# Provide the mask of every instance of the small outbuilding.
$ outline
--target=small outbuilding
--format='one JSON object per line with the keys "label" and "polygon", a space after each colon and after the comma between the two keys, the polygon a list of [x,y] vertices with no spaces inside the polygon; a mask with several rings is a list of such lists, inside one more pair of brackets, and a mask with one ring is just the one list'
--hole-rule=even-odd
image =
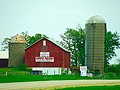
{"label": "small outbuilding", "polygon": [[3,68],[8,67],[8,51],[0,51],[0,68]]}
{"label": "small outbuilding", "polygon": [[28,66],[32,68],[32,71],[38,72],[42,74],[52,75],[57,74],[61,74],[61,71],[65,69],[69,69],[70,67],[70,51],[67,50],[55,42],[55,41],[48,38],[43,38],[41,39],[29,47],[25,50],[25,62]]}

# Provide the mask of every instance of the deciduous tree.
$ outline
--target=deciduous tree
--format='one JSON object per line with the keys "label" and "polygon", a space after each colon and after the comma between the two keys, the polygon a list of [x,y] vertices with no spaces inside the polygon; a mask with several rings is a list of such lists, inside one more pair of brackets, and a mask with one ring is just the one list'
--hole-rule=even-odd
{"label": "deciduous tree", "polygon": [[[25,38],[26,42],[26,47],[28,47],[40,39],[44,37],[49,38],[45,35],[43,34],[40,34],[38,33],[33,36],[28,35],[28,32],[26,31],[27,32],[23,32],[19,35],[21,35]],[[6,50],[9,49],[8,47],[9,41],[10,43],[11,38],[4,38],[4,39],[1,44],[2,44],[3,48],[2,46],[1,50],[4,51]]]}
{"label": "deciduous tree", "polygon": [[67,49],[71,51],[71,64],[75,66],[84,65],[85,59],[85,35],[84,31],[80,28],[76,29],[67,28],[67,31],[62,35],[61,36],[62,40],[63,38],[63,43],[62,43]]}
{"label": "deciduous tree", "polygon": [[113,33],[110,31],[109,30],[106,34],[106,58],[105,56],[106,60],[106,64],[109,65],[109,60],[110,60],[115,56],[116,56],[115,50],[118,49],[120,49],[120,37],[118,33],[117,32]]}

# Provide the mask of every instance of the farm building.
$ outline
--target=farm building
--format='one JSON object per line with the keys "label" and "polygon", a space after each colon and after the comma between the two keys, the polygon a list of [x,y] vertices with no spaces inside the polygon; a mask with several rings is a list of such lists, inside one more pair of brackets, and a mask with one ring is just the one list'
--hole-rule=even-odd
{"label": "farm building", "polygon": [[[28,66],[32,68],[32,71],[38,72],[42,74],[46,74],[50,75],[57,74],[61,74],[62,70],[66,70],[70,68],[70,52],[58,44],[53,40],[47,38],[43,38],[41,39],[37,42],[30,46],[31,47],[26,48],[26,42],[23,36],[16,34],[15,36],[11,37],[11,39],[9,43],[9,54],[7,54],[8,57],[9,55],[9,58],[3,58],[1,55],[0,59],[0,67],[17,67],[23,64],[27,64]],[[2,54],[6,55],[6,54],[2,53]]]}
{"label": "farm building", "polygon": [[0,66],[1,68],[8,67],[8,51],[0,51]]}
{"label": "farm building", "polygon": [[67,69],[70,68],[70,52],[61,46],[59,45],[53,40],[47,38],[43,38],[41,39],[29,47],[25,50],[25,62],[30,68],[31,66],[33,71],[38,71],[43,74],[49,74],[47,75],[57,74],[61,74],[61,70],[63,69]]}
{"label": "farm building", "polygon": [[[27,48],[26,47],[26,42],[23,36],[17,34],[16,36],[11,37],[11,40],[9,44],[9,61],[8,58],[0,58],[0,67],[7,67],[5,66],[11,67],[17,67],[25,63],[26,64],[33,69],[31,70],[42,74],[46,74],[45,73],[49,75],[57,74],[61,74],[62,70],[66,70],[70,68],[70,51],[67,50],[55,42],[55,41],[48,38],[43,38],[39,40]],[[86,38],[85,43],[85,66],[87,66],[89,72],[99,71],[102,73],[104,73],[105,69],[105,38],[107,29],[105,19],[100,16],[97,15],[92,17],[86,22],[85,27]],[[4,66],[2,66],[3,64]]]}

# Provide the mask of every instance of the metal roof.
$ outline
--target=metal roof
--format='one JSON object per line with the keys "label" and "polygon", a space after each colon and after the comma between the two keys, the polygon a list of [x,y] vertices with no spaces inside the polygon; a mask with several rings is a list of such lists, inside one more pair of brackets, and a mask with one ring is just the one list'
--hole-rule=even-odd
{"label": "metal roof", "polygon": [[94,15],[96,16],[92,16],[86,23],[105,23],[105,22],[104,18],[98,15]]}
{"label": "metal roof", "polygon": [[0,51],[0,59],[8,59],[9,58],[9,54],[8,51]]}

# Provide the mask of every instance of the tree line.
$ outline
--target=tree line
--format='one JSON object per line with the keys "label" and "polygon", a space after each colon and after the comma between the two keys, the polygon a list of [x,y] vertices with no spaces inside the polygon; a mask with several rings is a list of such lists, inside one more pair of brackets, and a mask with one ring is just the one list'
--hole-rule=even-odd
{"label": "tree line", "polygon": [[[86,36],[85,30],[80,27],[75,29],[71,28],[67,28],[65,32],[61,35],[60,36],[62,39],[62,41],[56,41],[67,49],[71,51],[71,65],[73,66],[77,66],[84,65],[85,63],[85,34]],[[118,33],[116,32],[112,33],[111,31],[107,31],[105,35],[106,35],[106,39],[105,42],[106,46],[105,51],[106,55],[105,53],[105,62],[108,68],[109,64],[109,60],[110,60],[115,56],[116,56],[115,50],[120,48],[120,37]],[[28,47],[39,40],[40,39],[44,37],[48,38],[50,37],[45,36],[47,35],[41,34],[38,33],[33,36],[28,35],[28,33],[26,32],[22,32],[21,35],[25,38],[26,42],[27,42],[26,47]],[[2,46],[1,50],[5,50],[8,49],[8,43],[10,42],[10,38],[4,38],[4,39],[1,44],[2,44],[3,48]]]}

